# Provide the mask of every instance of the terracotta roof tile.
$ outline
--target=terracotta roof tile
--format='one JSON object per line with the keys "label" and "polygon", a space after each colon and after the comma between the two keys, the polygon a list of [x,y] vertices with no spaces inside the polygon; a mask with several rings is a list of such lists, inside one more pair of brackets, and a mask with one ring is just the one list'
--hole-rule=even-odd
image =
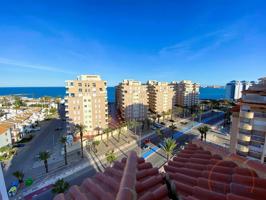
{"label": "terracotta roof tile", "polygon": [[[266,179],[259,178],[255,170],[245,167],[239,167],[238,164],[231,160],[220,160],[223,158],[215,151],[210,151],[212,146],[213,145],[207,145],[207,147],[204,151],[201,147],[194,144],[189,144],[186,148],[175,156],[172,161],[169,161],[167,165],[164,166],[165,171],[174,182],[178,193],[186,200],[201,200],[210,199],[221,200],[236,199],[240,200],[257,199],[266,199],[266,191],[265,187],[266,183]],[[222,150],[224,156],[227,150]]]}
{"label": "terracotta roof tile", "polygon": [[92,177],[84,180],[81,186],[72,186],[66,194],[60,194],[55,197],[55,200],[85,200],[89,199],[94,200],[131,200],[135,199],[144,200],[168,200],[175,192],[185,200],[204,200],[208,199],[213,200],[249,200],[254,199],[262,200],[266,199],[266,179],[263,179],[260,175],[265,169],[263,165],[249,161],[233,154],[229,154],[227,150],[220,148],[210,144],[194,141],[197,144],[189,144],[171,160],[164,167],[166,174],[160,173],[158,169],[153,167],[142,158],[138,158],[135,152],[131,152],[127,158],[123,158],[120,162],[115,162],[112,167],[107,167],[103,173],[98,173]]}
{"label": "terracotta roof tile", "polygon": [[164,182],[162,173],[161,175],[156,167],[154,169],[150,163],[146,163],[143,158],[138,158],[135,152],[130,152],[128,158],[124,158],[119,162],[115,162],[112,167],[106,168],[104,172],[95,174],[92,178],[86,178],[80,186],[72,186],[66,194],[59,194],[53,199],[58,200],[103,200],[111,200],[115,199],[119,200],[148,199],[168,199],[168,192],[166,184]]}

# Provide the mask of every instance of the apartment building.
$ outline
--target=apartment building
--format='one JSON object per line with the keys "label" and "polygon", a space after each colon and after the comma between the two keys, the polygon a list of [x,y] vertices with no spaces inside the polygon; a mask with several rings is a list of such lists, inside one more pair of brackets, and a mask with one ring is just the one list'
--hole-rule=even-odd
{"label": "apartment building", "polygon": [[226,84],[226,88],[225,86],[226,91],[225,98],[232,101],[240,99],[242,96],[242,91],[246,90],[256,82],[252,81],[253,82],[245,81],[238,81],[234,80]]}
{"label": "apartment building", "polygon": [[120,112],[122,117],[126,120],[143,120],[147,118],[148,106],[148,90],[147,85],[141,84],[141,82],[140,81],[130,80],[125,80],[119,84],[116,88],[116,92],[117,108]]}
{"label": "apartment building", "polygon": [[177,88],[178,86],[176,82],[169,83],[165,82],[149,81],[147,83],[148,87],[149,101],[149,107],[152,112],[160,114],[164,112],[169,112],[167,111],[172,110],[173,106],[177,103]]}
{"label": "apartment building", "polygon": [[107,127],[108,123],[108,107],[107,98],[106,81],[101,80],[100,76],[96,75],[81,75],[77,77],[77,80],[70,80],[66,81],[66,88],[65,107],[68,133],[73,133],[74,129],[74,125],[78,124],[82,124],[86,126],[86,134],[91,135],[96,134],[98,128],[103,129]]}
{"label": "apartment building", "polygon": [[260,161],[262,163],[266,163],[266,78],[260,78],[258,84],[255,84],[248,89],[242,92],[243,96],[239,106],[239,109],[233,110],[233,116],[232,125],[230,133],[231,134],[230,143],[230,151],[233,153],[237,152],[240,155],[253,159]]}
{"label": "apartment building", "polygon": [[184,80],[178,83],[177,92],[177,105],[181,106],[185,106],[190,107],[199,103],[199,89],[200,85],[196,83],[192,83],[192,81],[188,80]]}

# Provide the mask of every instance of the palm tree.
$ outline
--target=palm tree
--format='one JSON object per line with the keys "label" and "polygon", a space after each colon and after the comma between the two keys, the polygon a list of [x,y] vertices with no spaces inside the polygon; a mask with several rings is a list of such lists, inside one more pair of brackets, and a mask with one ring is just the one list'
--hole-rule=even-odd
{"label": "palm tree", "polygon": [[194,121],[197,116],[194,112],[192,115],[192,119],[193,125],[194,127]]}
{"label": "palm tree", "polygon": [[67,159],[67,145],[66,144],[67,140],[66,136],[62,136],[64,137],[61,137],[60,141],[64,146],[64,153],[65,165],[67,165],[68,164]]}
{"label": "palm tree", "polygon": [[165,121],[165,117],[166,113],[165,111],[162,112],[163,122]]}
{"label": "palm tree", "polygon": [[105,129],[104,132],[106,135],[107,143],[107,147],[108,145],[109,138],[109,134],[112,130],[112,129],[108,127],[108,128]]}
{"label": "palm tree", "polygon": [[60,179],[56,181],[53,185],[52,192],[56,194],[63,193],[67,191],[69,187],[69,183],[63,180],[64,179]]}
{"label": "palm tree", "polygon": [[114,150],[110,150],[112,151],[108,151],[105,155],[106,156],[106,160],[111,166],[112,164],[117,158],[115,154],[114,155]]}
{"label": "palm tree", "polygon": [[123,128],[127,125],[124,123],[120,123],[118,129],[119,129],[118,132],[118,141],[120,141],[120,137],[122,133],[122,128]]}
{"label": "palm tree", "polygon": [[81,152],[81,158],[84,158],[83,147],[83,134],[86,128],[86,126],[82,124],[79,124],[75,125],[76,132],[75,130],[76,134],[79,133],[80,138]]}
{"label": "palm tree", "polygon": [[96,153],[97,151],[96,145],[97,147],[100,143],[100,141],[94,141],[92,142],[93,148],[93,149]]}
{"label": "palm tree", "polygon": [[24,175],[24,173],[20,171],[15,171],[14,173],[13,171],[13,176],[15,176],[18,180],[20,184],[23,183],[24,179],[23,181]]}
{"label": "palm tree", "polygon": [[161,130],[158,128],[157,130],[156,128],[156,133],[158,137],[162,140],[164,136]]}
{"label": "palm tree", "polygon": [[162,148],[164,151],[167,157],[167,162],[171,156],[172,156],[173,152],[177,145],[175,140],[170,138],[166,138],[164,141],[163,147]]}
{"label": "palm tree", "polygon": [[48,160],[50,157],[50,153],[47,151],[42,151],[44,152],[40,152],[39,155],[39,160],[42,160],[44,163],[45,169],[47,174],[48,172]]}
{"label": "palm tree", "polygon": [[160,119],[161,115],[159,114],[157,114],[157,119],[158,121],[156,122],[160,123]]}
{"label": "palm tree", "polygon": [[200,132],[201,136],[201,142],[203,139],[204,138],[206,142],[206,137],[207,133],[210,129],[208,126],[204,125],[205,126],[198,127],[198,131]]}
{"label": "palm tree", "polygon": [[173,120],[173,109],[169,109],[168,112],[169,116],[170,114],[170,119]]}

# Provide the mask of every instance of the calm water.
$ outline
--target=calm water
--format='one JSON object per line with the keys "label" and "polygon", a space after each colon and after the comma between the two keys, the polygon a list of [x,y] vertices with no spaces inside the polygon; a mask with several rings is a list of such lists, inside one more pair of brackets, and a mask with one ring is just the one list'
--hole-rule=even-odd
{"label": "calm water", "polygon": [[[59,97],[64,97],[65,93],[65,88],[63,87],[9,87],[3,88],[5,87],[0,87],[0,96],[3,95],[18,95],[37,98],[44,96]],[[225,89],[223,88],[200,88],[200,98],[203,99],[223,99],[225,95]],[[107,89],[108,97],[108,101],[110,102],[114,102],[115,100],[115,88],[113,87],[108,87]]]}

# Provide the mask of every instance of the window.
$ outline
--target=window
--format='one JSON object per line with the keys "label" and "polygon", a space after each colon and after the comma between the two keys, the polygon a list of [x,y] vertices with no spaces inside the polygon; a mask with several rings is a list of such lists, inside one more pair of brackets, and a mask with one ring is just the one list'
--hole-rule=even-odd
{"label": "window", "polygon": [[79,92],[82,92],[82,90],[83,89],[79,88]]}
{"label": "window", "polygon": [[82,86],[82,83],[78,83],[78,86]]}

